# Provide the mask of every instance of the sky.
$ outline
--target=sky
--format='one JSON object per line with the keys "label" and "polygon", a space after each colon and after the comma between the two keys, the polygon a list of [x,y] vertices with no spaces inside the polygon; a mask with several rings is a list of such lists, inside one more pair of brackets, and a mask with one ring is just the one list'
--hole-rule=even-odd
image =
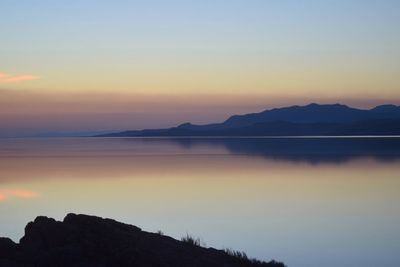
{"label": "sky", "polygon": [[392,0],[187,0],[108,1],[104,0],[67,1],[38,0],[1,0],[0,8],[0,136],[22,135],[42,132],[134,129],[171,126],[184,122],[205,123],[225,120],[231,114],[261,111],[268,108],[313,102],[324,103],[342,103],[362,108],[367,108],[384,103],[400,104],[400,1]]}

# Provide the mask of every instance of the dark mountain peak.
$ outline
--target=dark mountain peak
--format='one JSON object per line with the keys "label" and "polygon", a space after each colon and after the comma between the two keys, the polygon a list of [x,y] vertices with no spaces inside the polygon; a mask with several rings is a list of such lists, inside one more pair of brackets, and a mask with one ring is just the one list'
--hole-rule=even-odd
{"label": "dark mountain peak", "polygon": [[[314,102],[312,103],[311,103],[305,106],[306,107],[318,107],[322,105]],[[298,105],[297,107],[299,107]]]}
{"label": "dark mountain peak", "polygon": [[[319,107],[322,105],[315,103],[311,103],[305,106],[306,107]],[[299,107],[298,105],[297,107]]]}
{"label": "dark mountain peak", "polygon": [[346,122],[355,121],[361,118],[363,111],[358,109],[348,107],[348,106],[340,104],[322,104],[313,103],[303,106],[298,106],[298,105],[280,108],[276,108],[258,113],[253,113],[242,115],[236,115],[232,116],[223,123],[233,127],[240,127],[262,122],[283,121],[298,123],[307,123],[330,122],[328,123],[337,122]]}
{"label": "dark mountain peak", "polygon": [[317,108],[328,109],[326,108],[332,109],[336,108],[337,109],[352,109],[346,105],[340,104],[341,103],[330,104],[326,104],[310,103],[310,104],[303,106],[297,106],[295,107],[306,108]]}
{"label": "dark mountain peak", "polygon": [[184,123],[183,123],[177,126],[179,128],[190,128],[194,126],[192,123],[188,122]]}
{"label": "dark mountain peak", "polygon": [[135,226],[126,224],[110,219],[105,219],[95,216],[72,214],[66,216],[63,221],[57,221],[51,218],[40,216],[26,226],[24,236],[18,244],[7,238],[0,238],[0,266],[92,266],[96,267],[105,266],[166,266],[185,266],[190,267],[201,266],[218,267],[222,266],[231,267],[245,266],[284,267],[282,263],[274,262],[264,262],[246,258],[245,254],[202,247],[198,244],[188,241],[179,241],[164,235],[146,232]]}
{"label": "dark mountain peak", "polygon": [[[320,104],[315,102],[305,105],[294,105],[285,107],[275,108],[261,112],[262,113],[274,112],[287,111],[309,110],[322,109],[320,110],[327,109],[351,109],[356,110],[356,109],[349,107],[349,106],[337,103],[333,104]],[[260,114],[258,113],[251,113],[254,114]]]}
{"label": "dark mountain peak", "polygon": [[381,105],[374,107],[371,111],[379,113],[392,113],[396,112],[400,113],[400,106],[398,106],[391,104],[383,104],[385,105]]}

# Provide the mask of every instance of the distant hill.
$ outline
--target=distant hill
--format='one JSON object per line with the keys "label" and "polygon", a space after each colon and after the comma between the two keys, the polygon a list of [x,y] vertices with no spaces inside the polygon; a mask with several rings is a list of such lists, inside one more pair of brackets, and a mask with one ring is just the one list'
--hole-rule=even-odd
{"label": "distant hill", "polygon": [[134,130],[108,134],[97,135],[103,137],[113,137],[136,136],[140,137],[153,136],[282,136],[321,135],[325,136],[330,135],[400,135],[400,106],[390,105],[383,105],[367,110],[352,108],[345,105],[337,104],[320,105],[314,103],[304,106],[293,106],[262,111],[263,112],[232,116],[222,123],[218,123],[203,125],[196,125],[189,123],[185,123],[175,127],[164,129],[156,129]]}
{"label": "distant hill", "polygon": [[12,267],[23,266],[27,267],[34,266],[90,266],[94,267],[115,266],[137,266],[150,267],[154,266],[163,267],[178,266],[195,267],[199,266],[218,267],[264,267],[284,267],[285,265],[276,261],[264,262],[247,258],[246,253],[229,250],[219,250],[212,248],[201,247],[197,239],[193,239],[189,236],[179,241],[159,233],[152,233],[146,232],[135,226],[121,223],[114,220],[85,215],[68,214],[62,222],[42,216],[36,218],[34,222],[30,222],[25,229],[25,234],[18,245],[8,238],[0,238],[0,266],[7,266]]}

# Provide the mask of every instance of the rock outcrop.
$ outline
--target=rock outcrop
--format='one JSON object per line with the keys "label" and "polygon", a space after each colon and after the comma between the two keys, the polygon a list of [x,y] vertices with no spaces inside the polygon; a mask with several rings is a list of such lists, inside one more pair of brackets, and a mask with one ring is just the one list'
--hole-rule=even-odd
{"label": "rock outcrop", "polygon": [[135,226],[118,222],[114,220],[85,215],[68,214],[62,222],[42,216],[38,217],[27,225],[25,229],[25,234],[18,245],[8,238],[0,238],[0,266],[91,266],[95,267],[106,266],[167,266],[214,267],[259,266],[282,267],[285,265],[274,261],[264,262],[249,259],[241,254],[236,255],[212,248],[206,248],[187,242],[179,241],[164,235],[146,232]]}

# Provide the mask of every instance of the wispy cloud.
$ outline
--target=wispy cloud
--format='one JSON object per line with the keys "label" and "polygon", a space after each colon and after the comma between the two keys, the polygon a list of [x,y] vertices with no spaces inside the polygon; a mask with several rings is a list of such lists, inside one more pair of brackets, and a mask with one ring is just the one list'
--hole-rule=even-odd
{"label": "wispy cloud", "polygon": [[10,198],[22,198],[24,199],[29,198],[33,198],[38,196],[39,194],[35,192],[26,190],[0,190],[0,202],[6,200]]}
{"label": "wispy cloud", "polygon": [[28,81],[40,79],[40,77],[38,76],[28,74],[18,75],[14,75],[6,73],[0,71],[0,83],[17,83],[19,82]]}

